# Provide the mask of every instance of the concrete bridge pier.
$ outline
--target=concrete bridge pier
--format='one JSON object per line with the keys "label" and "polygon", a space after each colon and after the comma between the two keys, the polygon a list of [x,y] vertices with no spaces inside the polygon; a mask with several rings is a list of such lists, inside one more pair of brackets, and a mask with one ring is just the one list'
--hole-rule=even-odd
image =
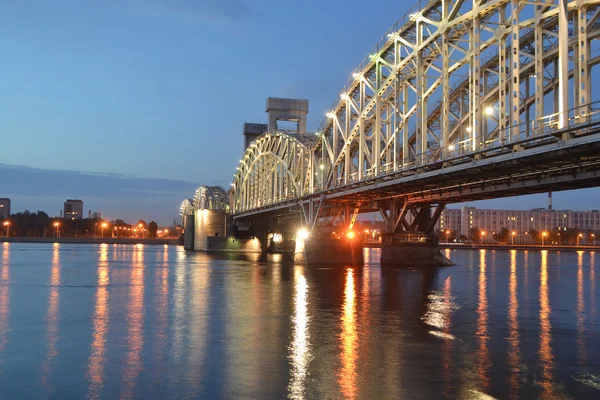
{"label": "concrete bridge pier", "polygon": [[386,232],[382,237],[381,266],[430,267],[449,266],[454,264],[440,252],[437,236],[434,229],[437,222],[446,204],[441,203],[436,205],[429,204],[415,205],[404,204],[398,200],[393,200],[379,207],[382,216],[386,224]]}
{"label": "concrete bridge pier", "polygon": [[[346,236],[346,232],[336,232],[333,227],[318,227],[307,238],[297,238],[296,243],[296,248],[294,254],[294,262],[302,264],[315,265],[356,266],[361,266],[364,264],[362,244],[358,237],[350,238]],[[338,231],[342,228],[337,227]]]}
{"label": "concrete bridge pier", "polygon": [[185,250],[192,251],[194,250],[195,232],[195,227],[194,214],[190,215],[185,215],[183,219],[184,235],[184,241],[183,245]]}

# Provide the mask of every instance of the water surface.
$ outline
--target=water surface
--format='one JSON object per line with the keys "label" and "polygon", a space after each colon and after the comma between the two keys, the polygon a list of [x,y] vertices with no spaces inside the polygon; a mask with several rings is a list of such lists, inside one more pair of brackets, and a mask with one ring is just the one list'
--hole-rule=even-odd
{"label": "water surface", "polygon": [[424,271],[380,267],[378,249],[367,249],[365,268],[322,268],[289,264],[276,255],[264,263],[255,258],[218,258],[199,253],[191,254],[175,246],[0,244],[0,398],[12,399],[153,398],[369,398],[516,398],[600,398],[600,325],[598,315],[599,287],[594,252],[499,251],[457,250],[445,252],[458,266]]}

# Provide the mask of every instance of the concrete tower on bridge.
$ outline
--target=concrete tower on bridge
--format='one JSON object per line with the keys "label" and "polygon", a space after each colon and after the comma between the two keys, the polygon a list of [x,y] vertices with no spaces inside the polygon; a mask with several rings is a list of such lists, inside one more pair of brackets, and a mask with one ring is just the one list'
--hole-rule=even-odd
{"label": "concrete tower on bridge", "polygon": [[271,132],[277,130],[287,130],[285,129],[278,128],[278,121],[296,122],[297,126],[295,131],[298,133],[306,133],[306,122],[308,111],[308,100],[276,98],[269,97],[266,102],[266,111],[268,114],[268,131]]}
{"label": "concrete tower on bridge", "polygon": [[268,131],[268,125],[259,123],[244,123],[243,129],[244,139],[244,152],[248,148],[251,143],[262,134]]}

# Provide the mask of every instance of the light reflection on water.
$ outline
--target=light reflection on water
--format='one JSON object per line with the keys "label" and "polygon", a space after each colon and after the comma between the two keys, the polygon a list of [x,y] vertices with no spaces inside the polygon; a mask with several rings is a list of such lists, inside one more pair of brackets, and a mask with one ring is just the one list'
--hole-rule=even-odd
{"label": "light reflection on water", "polygon": [[87,395],[87,399],[100,399],[104,383],[104,370],[106,362],[106,344],[109,325],[109,307],[108,303],[109,297],[108,286],[110,282],[108,261],[108,247],[102,244],[99,254],[99,259],[97,265],[97,285],[92,323],[93,330],[90,356],[88,360],[87,376],[89,383]]}
{"label": "light reflection on water", "polygon": [[0,274],[0,355],[0,374],[2,374],[4,370],[4,362],[5,358],[4,351],[8,340],[10,305],[10,250],[11,244],[4,241],[2,252],[2,264]]}
{"label": "light reflection on water", "polygon": [[53,243],[52,262],[50,269],[50,277],[48,283],[50,290],[48,301],[48,308],[46,320],[46,332],[47,352],[44,361],[42,365],[41,380],[42,385],[51,393],[53,389],[49,382],[49,378],[52,371],[52,367],[54,360],[58,354],[57,344],[59,333],[59,311],[60,293],[59,289],[60,283],[60,243]]}
{"label": "light reflection on water", "polygon": [[[377,265],[378,249],[366,249],[367,266],[360,268],[319,268],[289,264],[279,255],[266,262],[254,257],[192,255],[177,247],[104,245],[100,246],[2,244],[0,263],[0,394],[7,398],[292,398],[461,398],[491,396],[495,398],[594,397],[599,392],[594,383],[600,378],[600,322],[596,314],[597,285],[594,252],[447,251],[443,253],[457,263],[455,267],[436,269],[383,269]],[[42,377],[31,385],[29,370]]]}
{"label": "light reflection on water", "polygon": [[353,269],[348,269],[346,273],[344,296],[343,313],[341,319],[341,333],[340,338],[341,356],[341,368],[338,374],[338,382],[344,397],[353,399],[356,398],[356,389],[357,371],[356,371],[358,339],[356,324],[355,283],[354,273]]}
{"label": "light reflection on water", "polygon": [[487,286],[487,278],[486,269],[487,265],[486,254],[486,250],[480,250],[479,280],[478,284],[479,292],[477,314],[478,314],[476,335],[479,343],[477,354],[477,368],[481,390],[485,393],[489,388],[490,382],[488,372],[491,363],[489,358],[488,335],[488,309]]}
{"label": "light reflection on water", "polygon": [[548,251],[544,250],[541,253],[540,289],[539,302],[540,306],[539,310],[540,332],[540,343],[539,347],[540,363],[542,368],[541,381],[541,385],[548,396],[556,396],[553,373],[554,367],[554,359],[553,350],[551,346],[552,337],[551,328],[551,319],[550,321],[551,311],[548,289]]}
{"label": "light reflection on water", "polygon": [[509,383],[510,391],[509,398],[519,398],[520,380],[520,366],[521,362],[520,355],[519,321],[518,317],[519,311],[519,306],[517,290],[518,283],[517,268],[517,250],[510,250],[510,267],[509,290],[509,298],[508,321],[509,335],[508,340],[509,344],[508,357],[508,363],[510,371],[510,376]]}
{"label": "light reflection on water", "polygon": [[308,294],[309,288],[301,266],[296,266],[294,269],[295,289],[294,306],[294,313],[292,317],[293,340],[290,349],[291,368],[290,375],[290,382],[288,387],[290,399],[303,399],[306,395],[305,390],[308,368],[308,363],[310,359],[310,350],[309,345],[310,339],[309,335],[308,302]]}
{"label": "light reflection on water", "polygon": [[144,273],[145,269],[143,245],[136,245],[133,257],[132,267],[130,271],[130,299],[128,307],[128,339],[122,386],[121,399],[129,399],[133,398],[138,376],[143,367],[142,363],[141,354],[144,344]]}

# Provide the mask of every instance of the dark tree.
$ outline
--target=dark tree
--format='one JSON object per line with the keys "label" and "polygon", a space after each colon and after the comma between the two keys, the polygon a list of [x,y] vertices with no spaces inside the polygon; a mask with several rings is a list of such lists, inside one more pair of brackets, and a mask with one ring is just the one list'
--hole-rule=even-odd
{"label": "dark tree", "polygon": [[502,227],[500,231],[493,234],[493,238],[499,243],[508,243],[510,235],[510,233],[508,229],[504,227]]}
{"label": "dark tree", "polygon": [[151,221],[148,225],[148,237],[151,238],[156,238],[157,236],[158,225],[157,224],[155,221]]}

